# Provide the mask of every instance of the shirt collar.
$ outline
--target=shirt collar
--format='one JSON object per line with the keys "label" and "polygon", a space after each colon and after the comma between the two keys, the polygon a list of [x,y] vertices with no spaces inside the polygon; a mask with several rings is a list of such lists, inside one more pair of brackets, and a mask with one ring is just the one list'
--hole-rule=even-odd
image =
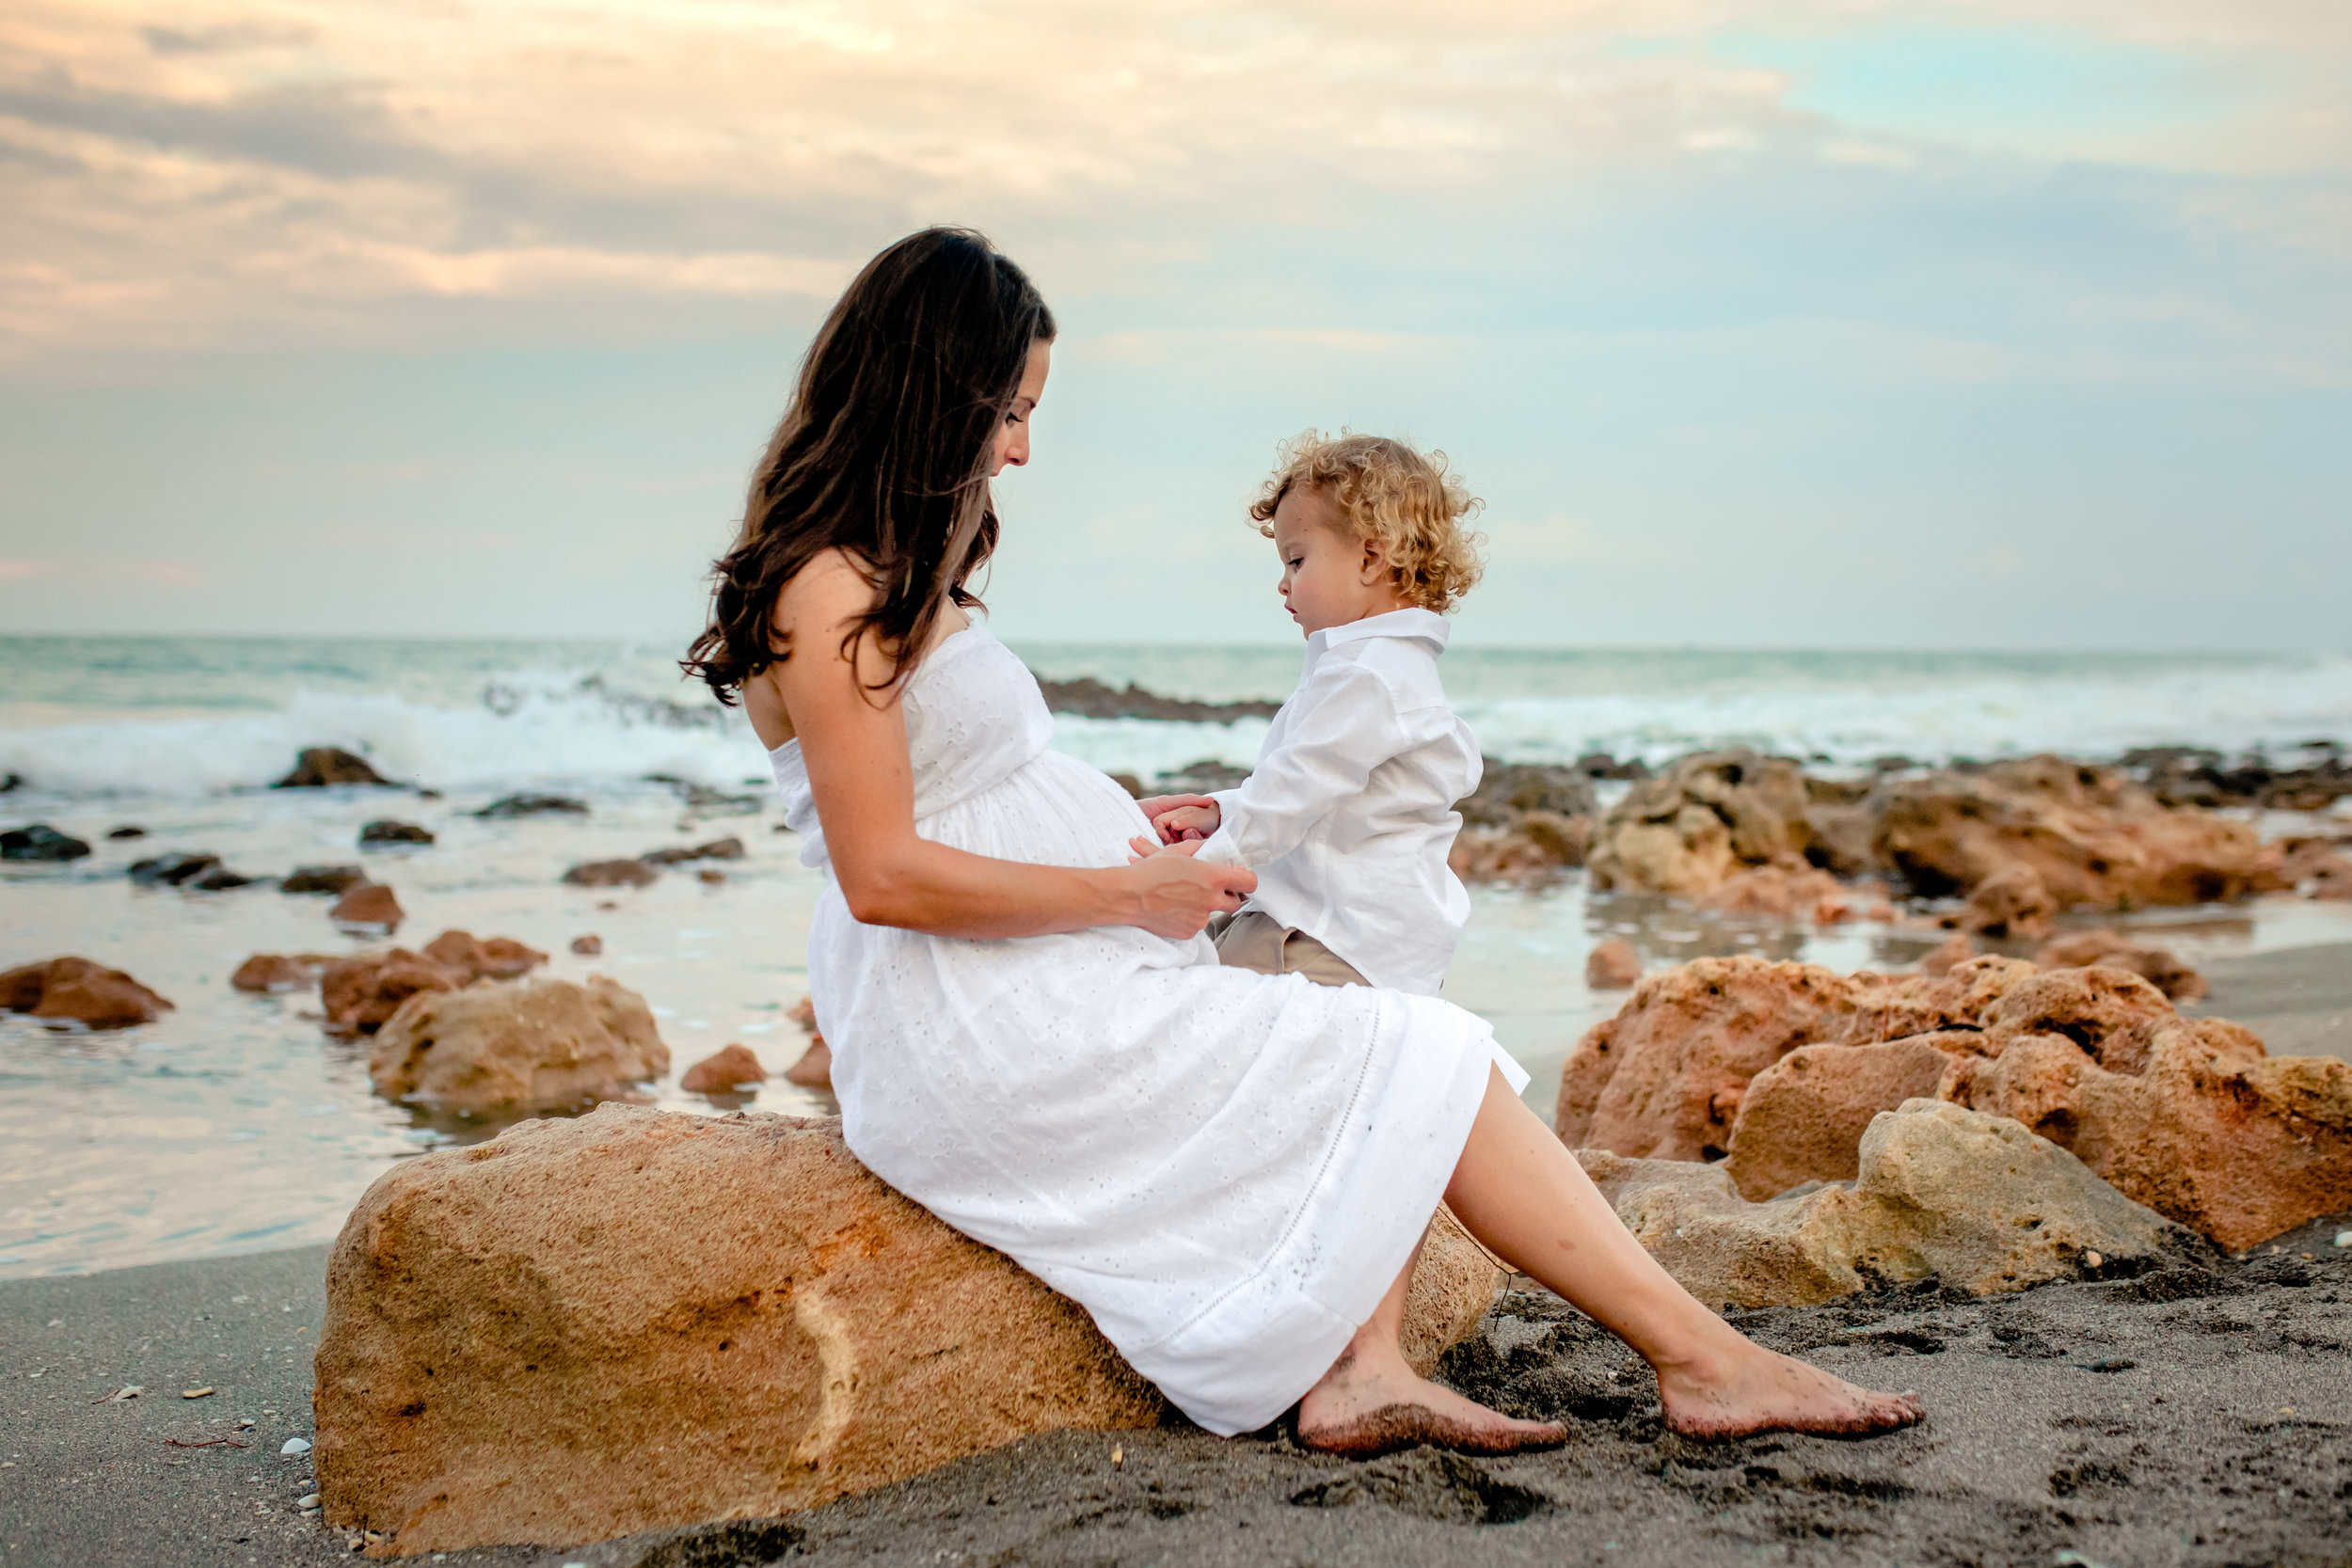
{"label": "shirt collar", "polygon": [[1437,652],[1444,651],[1450,633],[1450,624],[1445,617],[1423,608],[1413,607],[1378,614],[1315,633],[1326,648],[1359,640],[1381,637],[1425,640],[1433,643]]}

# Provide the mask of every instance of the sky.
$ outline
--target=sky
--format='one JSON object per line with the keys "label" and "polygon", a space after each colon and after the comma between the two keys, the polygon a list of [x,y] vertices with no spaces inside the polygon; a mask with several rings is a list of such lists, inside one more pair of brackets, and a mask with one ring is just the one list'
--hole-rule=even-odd
{"label": "sky", "polygon": [[1483,499],[1489,575],[1458,617],[1463,641],[1542,646],[2352,649],[2352,9],[2338,0],[2094,0],[1929,5],[1889,0],[9,0],[0,10],[0,632],[689,637],[809,331],[864,258],[927,222],[977,225],[1033,272],[1063,325],[1029,467],[998,486],[1007,536],[986,587],[996,630],[1014,641],[1283,641],[1273,557],[1243,512],[1282,439],[1307,428],[1384,431],[1443,450]]}

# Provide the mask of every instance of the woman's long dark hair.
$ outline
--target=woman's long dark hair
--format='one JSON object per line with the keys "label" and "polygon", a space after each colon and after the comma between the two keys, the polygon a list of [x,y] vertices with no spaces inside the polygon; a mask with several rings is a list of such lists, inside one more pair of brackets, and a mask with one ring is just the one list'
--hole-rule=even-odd
{"label": "woman's long dark hair", "polygon": [[772,632],[776,598],[792,578],[825,549],[843,548],[866,570],[879,595],[842,646],[872,632],[892,668],[884,688],[903,675],[924,650],[945,602],[977,606],[964,584],[994,549],[999,528],[990,501],[988,466],[996,429],[1019,389],[1032,344],[1057,333],[1052,314],[1025,273],[974,230],[934,228],[913,234],[883,250],[860,272],[831,312],[807,352],[794,395],[753,479],[739,539],[715,564],[711,619],[681,664],[730,705],[744,681],[790,656]]}

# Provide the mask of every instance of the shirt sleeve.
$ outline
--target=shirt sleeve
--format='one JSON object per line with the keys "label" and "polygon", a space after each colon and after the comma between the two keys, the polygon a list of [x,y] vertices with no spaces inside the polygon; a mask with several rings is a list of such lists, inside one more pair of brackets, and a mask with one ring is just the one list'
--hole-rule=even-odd
{"label": "shirt sleeve", "polygon": [[1214,794],[1220,810],[1220,826],[1197,853],[1200,860],[1244,866],[1263,865],[1291,851],[1336,807],[1363,791],[1375,767],[1426,741],[1432,724],[1451,721],[1444,706],[1400,711],[1392,689],[1377,673],[1359,664],[1327,662],[1317,673],[1287,738],[1237,788]]}

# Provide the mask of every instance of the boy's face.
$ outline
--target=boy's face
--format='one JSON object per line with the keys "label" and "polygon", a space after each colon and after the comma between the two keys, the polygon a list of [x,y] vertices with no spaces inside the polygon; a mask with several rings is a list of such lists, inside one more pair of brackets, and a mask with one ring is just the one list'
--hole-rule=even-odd
{"label": "boy's face", "polygon": [[1334,503],[1319,489],[1295,487],[1283,495],[1270,522],[1283,572],[1278,587],[1291,616],[1306,635],[1401,608],[1389,576],[1383,546],[1359,539],[1346,528]]}

